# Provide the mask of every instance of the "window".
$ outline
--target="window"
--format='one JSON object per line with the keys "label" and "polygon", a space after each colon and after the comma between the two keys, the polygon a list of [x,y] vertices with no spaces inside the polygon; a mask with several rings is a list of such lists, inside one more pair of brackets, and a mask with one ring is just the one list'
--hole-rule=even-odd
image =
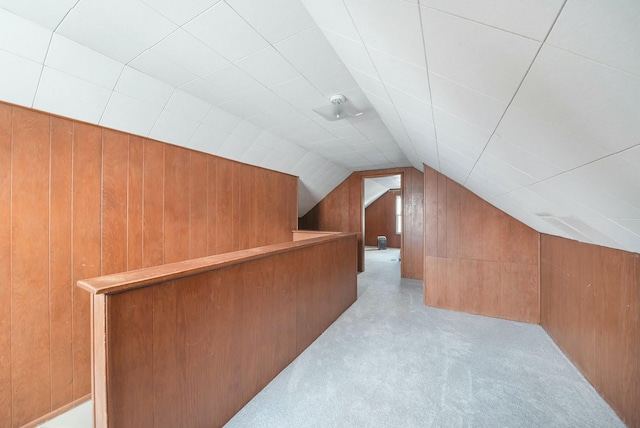
{"label": "window", "polygon": [[396,234],[401,234],[402,228],[402,199],[401,195],[397,195],[396,198]]}

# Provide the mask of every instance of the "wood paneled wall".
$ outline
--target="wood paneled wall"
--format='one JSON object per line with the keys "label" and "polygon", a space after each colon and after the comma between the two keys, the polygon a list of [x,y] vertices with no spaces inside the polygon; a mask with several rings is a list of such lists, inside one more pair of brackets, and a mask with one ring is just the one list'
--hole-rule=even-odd
{"label": "wood paneled wall", "polygon": [[79,279],[272,243],[289,241],[297,220],[297,178],[142,138],[22,108],[0,103],[0,386],[0,427],[19,427],[90,393],[90,365],[89,294],[73,286]]}
{"label": "wood paneled wall", "polygon": [[[403,233],[401,247],[402,256],[401,269],[401,276],[407,278],[422,279],[424,258],[423,245],[423,194],[423,173],[413,168],[394,168],[394,169],[354,172],[342,183],[299,220],[298,229],[329,231],[356,232],[362,235],[363,209],[363,178],[374,177],[402,174],[403,186]],[[359,271],[364,271],[364,243],[361,237],[359,243],[358,266]]]}
{"label": "wood paneled wall", "polygon": [[[223,256],[198,260],[203,266],[198,273],[183,277],[181,265],[193,270],[195,260],[167,266],[168,278],[163,278],[157,268],[152,271],[153,285],[139,287],[134,281],[145,281],[146,271],[131,272],[132,283],[122,282],[123,274],[115,278],[117,291],[111,295],[108,288],[96,291],[93,305],[96,365],[95,383],[96,427],[220,427],[225,423],[305,349],[356,300],[356,234],[343,234],[299,241],[287,246],[282,244]],[[102,285],[109,280],[100,277]]]}
{"label": "wood paneled wall", "polygon": [[558,345],[629,427],[640,427],[640,254],[582,243],[543,234],[541,238],[541,324]]}
{"label": "wood paneled wall", "polygon": [[389,190],[365,209],[365,245],[370,246],[377,246],[377,236],[386,236],[387,240],[387,246],[393,248],[401,248],[401,235],[396,233],[396,196],[401,195],[401,190]]}
{"label": "wood paneled wall", "polygon": [[426,305],[472,313],[539,324],[539,233],[492,206],[463,187],[425,165],[424,179],[425,207],[425,250],[424,299]]}

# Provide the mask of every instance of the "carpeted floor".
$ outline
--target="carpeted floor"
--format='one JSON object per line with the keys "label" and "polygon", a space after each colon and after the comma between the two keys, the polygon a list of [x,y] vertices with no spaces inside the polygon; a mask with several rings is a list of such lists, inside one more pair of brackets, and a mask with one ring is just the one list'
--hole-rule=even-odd
{"label": "carpeted floor", "polygon": [[423,307],[421,281],[399,279],[398,249],[366,251],[366,271],[358,276],[358,301],[341,316],[330,328],[232,419],[227,427],[555,427],[624,427],[623,423],[559,350],[540,326],[507,321]]}

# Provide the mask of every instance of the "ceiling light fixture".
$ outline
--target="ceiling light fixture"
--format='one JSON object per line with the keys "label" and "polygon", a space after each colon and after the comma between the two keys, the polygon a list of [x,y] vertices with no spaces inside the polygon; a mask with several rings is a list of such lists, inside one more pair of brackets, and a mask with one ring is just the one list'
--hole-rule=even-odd
{"label": "ceiling light fixture", "polygon": [[357,109],[343,94],[336,94],[329,97],[330,105],[312,109],[328,121],[334,121],[344,119],[350,117],[354,117],[362,115],[362,112]]}

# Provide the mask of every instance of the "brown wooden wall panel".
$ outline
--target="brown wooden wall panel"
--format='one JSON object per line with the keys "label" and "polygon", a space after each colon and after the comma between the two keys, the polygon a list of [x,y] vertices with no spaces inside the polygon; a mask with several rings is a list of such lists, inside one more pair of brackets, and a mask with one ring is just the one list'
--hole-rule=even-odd
{"label": "brown wooden wall panel", "polygon": [[[101,128],[91,125],[75,123],[74,131],[73,188],[72,228],[73,238],[73,283],[84,278],[100,275],[101,267],[101,188],[102,166],[102,141]],[[74,397],[80,397],[90,393],[90,368],[91,356],[90,339],[89,294],[77,288],[73,288],[73,322],[72,326],[74,359],[73,364],[73,387]]]}
{"label": "brown wooden wall panel", "polygon": [[490,316],[527,322],[538,323],[540,319],[539,286],[539,234],[486,202],[443,175],[425,166],[424,180],[425,232],[424,297],[426,305]]}
{"label": "brown wooden wall panel", "polygon": [[118,132],[104,129],[102,136],[103,140],[102,179],[102,200],[101,204],[102,214],[101,239],[102,249],[101,257],[102,267],[101,271],[102,275],[126,271],[128,262],[127,217],[129,158],[129,140],[128,135]]}
{"label": "brown wooden wall panel", "polygon": [[50,410],[50,336],[49,325],[39,322],[38,318],[28,314],[47,314],[49,310],[48,282],[49,278],[48,242],[49,232],[48,212],[50,155],[49,150],[40,150],[49,144],[50,117],[43,114],[35,114],[23,109],[14,109],[13,120],[12,198],[11,203],[12,214],[11,299],[12,326],[11,331],[11,357],[13,400],[13,424],[19,426]]}
{"label": "brown wooden wall panel", "polygon": [[401,248],[401,235],[396,233],[396,196],[401,195],[401,190],[390,190],[375,201],[365,209],[365,245],[370,246],[377,246],[377,236],[386,236],[387,240],[387,246],[391,248]]}
{"label": "brown wooden wall panel", "polygon": [[[83,123],[0,103],[0,273],[0,423],[0,427],[18,427],[85,398],[90,392],[90,339],[89,294],[74,286],[77,280],[106,273],[130,270],[164,263],[166,250],[169,259],[202,256],[218,253],[216,238],[219,230],[230,230],[229,243],[236,250],[243,233],[238,226],[240,194],[247,201],[253,188],[240,189],[240,164],[235,162]],[[261,229],[261,242],[273,243],[289,241],[293,226],[290,213],[295,212],[296,195],[281,194],[296,187],[297,178],[259,168],[243,166],[261,178],[260,191],[266,194],[278,194],[283,205],[269,219],[275,232],[266,231],[263,212],[254,211],[260,218],[246,220],[253,224],[252,237]],[[229,213],[218,222],[218,177],[216,166],[218,159],[229,168]],[[165,225],[169,233],[165,243]],[[165,159],[165,149],[172,155]],[[259,201],[266,197],[253,195]]]}
{"label": "brown wooden wall panel", "polygon": [[233,162],[223,159],[217,159],[216,177],[217,189],[217,198],[216,247],[216,253],[233,252],[236,248],[233,241],[234,216],[233,207],[233,195],[235,190],[233,176],[235,167]]}
{"label": "brown wooden wall panel", "polygon": [[51,167],[50,200],[55,202],[50,205],[50,241],[49,245],[50,265],[49,292],[50,296],[51,366],[51,406],[53,410],[73,401],[73,369],[72,325],[72,234],[70,221],[72,208],[72,170],[74,125],[72,121],[53,117],[51,123]]}
{"label": "brown wooden wall panel", "polygon": [[143,150],[143,253],[143,267],[156,266],[164,263],[164,211],[165,203],[164,199],[165,187],[164,179],[165,157],[165,145],[157,142],[145,139]]}
{"label": "brown wooden wall panel", "polygon": [[563,238],[541,235],[541,324],[554,340],[629,427],[640,427],[640,408],[637,404],[640,397],[640,304],[640,255],[623,251],[572,241]]}
{"label": "brown wooden wall panel", "polygon": [[[331,324],[356,299],[356,235],[326,236],[323,241],[307,243],[264,247],[259,258],[253,252],[240,253],[234,264],[215,266],[215,258],[204,272],[178,278],[171,277],[149,286],[94,295],[95,350],[97,363],[95,400],[98,408],[108,411],[96,413],[96,427],[154,426],[160,427],[222,426]],[[172,272],[179,272],[179,266],[167,267]],[[105,330],[108,343],[102,347]],[[101,370],[103,359],[108,370]]]}
{"label": "brown wooden wall panel", "polygon": [[12,171],[11,162],[12,108],[0,103],[0,208],[0,258],[0,309],[0,359],[0,384],[7,392],[0,395],[0,427],[12,427],[12,412],[11,353],[11,226],[11,175]]}
{"label": "brown wooden wall panel", "polygon": [[[402,257],[401,276],[407,278],[422,279],[424,274],[424,253],[423,249],[424,233],[423,228],[424,184],[423,173],[413,168],[394,168],[394,169],[354,172],[305,215],[298,220],[298,228],[302,230],[310,230],[352,232],[363,233],[362,227],[363,211],[363,179],[367,177],[375,177],[399,174],[403,175],[403,233],[401,245]],[[358,261],[358,271],[364,270],[364,242],[361,237],[359,246]]]}
{"label": "brown wooden wall panel", "polygon": [[128,243],[127,254],[128,258],[127,263],[127,270],[133,270],[143,268],[143,195],[144,153],[144,141],[141,137],[129,136],[129,160],[128,183],[128,190],[127,237]]}

